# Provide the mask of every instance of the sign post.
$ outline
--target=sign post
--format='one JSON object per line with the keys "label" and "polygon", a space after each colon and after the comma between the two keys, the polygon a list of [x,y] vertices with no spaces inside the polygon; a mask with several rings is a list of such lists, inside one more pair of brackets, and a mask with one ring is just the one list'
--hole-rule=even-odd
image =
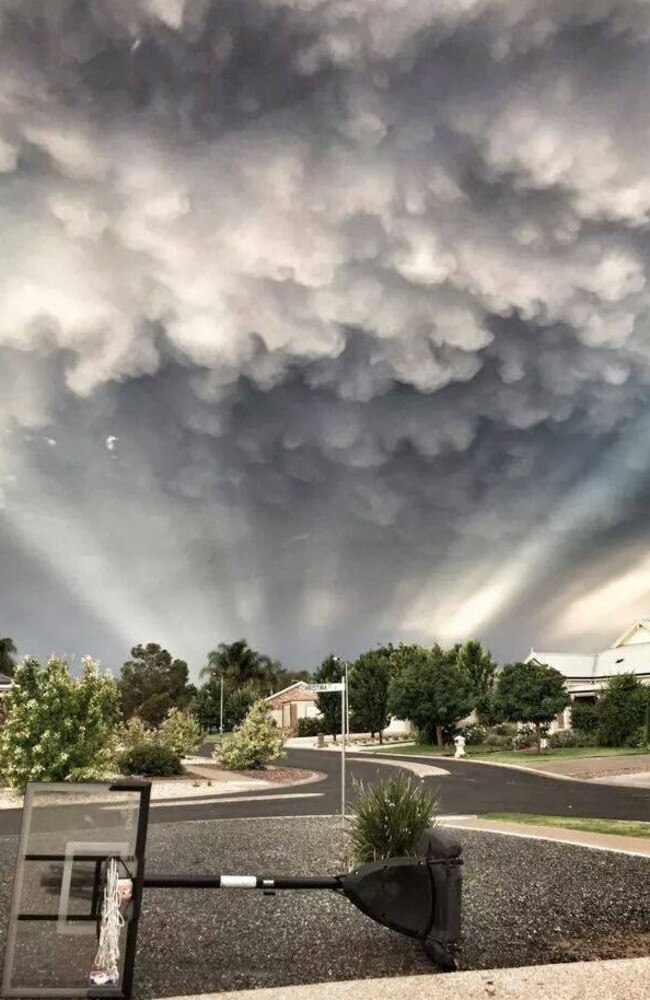
{"label": "sign post", "polygon": [[307,690],[318,693],[341,692],[341,817],[344,822],[345,818],[346,798],[346,760],[347,720],[346,718],[347,714],[346,685],[345,681],[333,683],[311,683],[306,686]]}

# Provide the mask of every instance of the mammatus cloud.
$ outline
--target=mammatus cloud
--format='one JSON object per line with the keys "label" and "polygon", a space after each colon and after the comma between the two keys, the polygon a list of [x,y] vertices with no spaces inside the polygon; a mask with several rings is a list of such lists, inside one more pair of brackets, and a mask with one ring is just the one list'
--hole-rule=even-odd
{"label": "mammatus cloud", "polygon": [[[294,662],[309,665],[330,646],[349,653],[385,637],[455,638],[477,631],[503,656],[520,655],[534,643],[604,641],[650,598],[643,588],[610,626],[599,613],[622,553],[643,552],[648,470],[647,400],[650,369],[648,290],[650,187],[644,153],[650,132],[647,74],[650,9],[632,0],[598,2],[361,0],[338,4],[321,0],[109,0],[87,3],[0,0],[0,495],[7,548],[20,585],[7,585],[6,612],[26,646],[80,648],[119,658],[131,641],[158,637],[197,662],[214,639],[241,633]],[[77,609],[42,628],[20,610],[28,602]]]}

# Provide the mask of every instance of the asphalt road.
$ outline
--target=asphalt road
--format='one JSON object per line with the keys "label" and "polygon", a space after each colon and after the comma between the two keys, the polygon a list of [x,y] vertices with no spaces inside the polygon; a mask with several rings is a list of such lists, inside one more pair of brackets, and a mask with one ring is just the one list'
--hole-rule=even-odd
{"label": "asphalt road", "polygon": [[[438,795],[440,811],[444,814],[471,814],[492,811],[528,812],[556,815],[645,820],[650,821],[650,789],[626,788],[559,779],[499,766],[432,758],[429,762],[450,772],[447,776],[423,778],[425,786]],[[157,822],[217,818],[238,818],[269,816],[330,815],[340,811],[340,757],[338,753],[305,749],[287,750],[286,765],[325,772],[326,779],[317,783],[267,790],[254,796],[249,792],[227,797],[229,801],[193,804],[187,800],[177,806],[154,807],[152,821]],[[347,755],[348,802],[353,802],[359,782],[370,783],[388,776],[394,768],[386,766],[386,757],[359,753]],[[396,765],[411,758],[401,756]],[[212,747],[206,747],[206,755],[211,755]]]}
{"label": "asphalt road", "polygon": [[[441,814],[472,814],[493,811],[505,811],[554,815],[643,820],[650,821],[650,789],[621,787],[550,778],[539,774],[495,765],[431,758],[430,763],[449,771],[449,775],[423,778],[425,786],[437,794]],[[314,783],[238,793],[210,801],[199,798],[152,804],[150,823],[164,823],[223,818],[244,818],[290,816],[333,815],[340,811],[340,755],[332,752],[304,749],[287,751],[286,765],[325,773],[325,779]],[[356,753],[347,756],[348,802],[353,803],[359,783],[372,783],[389,775],[394,768],[386,766],[386,758]],[[18,834],[20,825],[21,810],[1,810],[0,815],[0,836]],[[210,757],[213,748],[207,745],[203,752]],[[397,765],[411,758],[400,756]]]}

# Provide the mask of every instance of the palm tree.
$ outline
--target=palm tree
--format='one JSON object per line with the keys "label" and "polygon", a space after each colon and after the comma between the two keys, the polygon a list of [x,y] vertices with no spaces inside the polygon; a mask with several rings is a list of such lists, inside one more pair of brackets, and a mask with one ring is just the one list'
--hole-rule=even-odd
{"label": "palm tree", "polygon": [[13,677],[15,668],[15,662],[12,654],[17,654],[17,649],[12,639],[8,637],[0,638],[0,673]]}
{"label": "palm tree", "polygon": [[248,687],[261,688],[268,686],[271,677],[280,665],[269,657],[259,653],[249,646],[246,639],[242,638],[231,643],[220,643],[218,647],[208,653],[207,662],[200,675],[216,678],[222,675],[236,688]]}

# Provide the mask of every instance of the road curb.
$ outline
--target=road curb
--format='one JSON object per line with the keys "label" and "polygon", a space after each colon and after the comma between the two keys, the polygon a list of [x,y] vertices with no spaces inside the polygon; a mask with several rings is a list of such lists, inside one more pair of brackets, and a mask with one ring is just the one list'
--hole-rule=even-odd
{"label": "road curb", "polygon": [[305,985],[186,996],[164,1000],[488,1000],[491,996],[502,1000],[548,1000],[549,995],[560,1000],[641,1000],[647,1000],[647,985],[650,980],[650,957],[616,960],[533,966],[454,973],[449,975],[429,974],[412,976],[330,982]]}
{"label": "road curb", "polygon": [[[408,756],[424,760],[437,760],[464,764],[477,764],[492,767],[507,768],[529,774],[537,774],[542,776],[559,780],[577,782],[584,784],[591,785],[591,780],[547,771],[532,767],[505,762],[480,760],[470,756],[462,758],[456,758],[442,755],[420,754],[412,754]],[[371,757],[375,756],[388,757],[392,759],[397,759],[407,755],[395,754],[377,754],[370,751],[359,751],[364,756]]]}

